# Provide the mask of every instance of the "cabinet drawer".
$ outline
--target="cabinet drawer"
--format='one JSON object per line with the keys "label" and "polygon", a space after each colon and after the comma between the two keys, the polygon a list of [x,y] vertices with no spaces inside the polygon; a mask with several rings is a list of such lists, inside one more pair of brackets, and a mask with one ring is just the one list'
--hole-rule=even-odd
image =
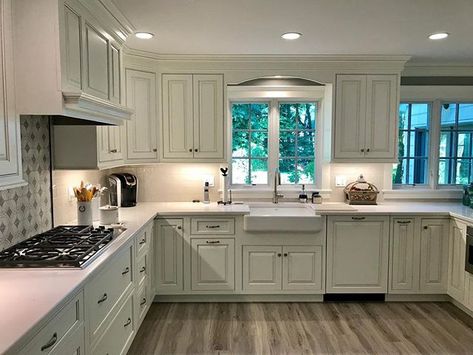
{"label": "cabinet drawer", "polygon": [[98,336],[99,329],[110,311],[128,288],[132,286],[132,269],[131,265],[132,259],[132,247],[127,247],[111,260],[110,264],[99,273],[86,287],[86,298],[87,310],[91,342]]}
{"label": "cabinet drawer", "polygon": [[137,293],[137,296],[135,302],[135,307],[137,311],[136,316],[138,326],[141,323],[145,316],[149,305],[150,305],[152,301],[150,298],[149,285],[149,281],[148,283],[146,278],[145,280],[146,281],[142,284]]}
{"label": "cabinet drawer", "polygon": [[82,319],[83,321],[83,294],[82,292],[78,295],[63,308],[59,312],[45,327],[41,329],[37,335],[31,340],[29,344],[24,347],[20,354],[30,355],[37,354],[44,354],[57,353],[56,349],[61,344],[62,340],[67,338],[66,334],[74,328],[82,328],[83,326]]}
{"label": "cabinet drawer", "polygon": [[146,252],[149,248],[149,246],[151,238],[152,229],[152,225],[147,227],[141,232],[141,234],[136,237],[135,236],[136,240],[137,246],[136,244],[137,255],[141,255]]}
{"label": "cabinet drawer", "polygon": [[136,275],[137,285],[142,285],[143,282],[148,275],[149,273],[148,260],[149,262],[148,252],[140,257],[139,258],[136,263],[136,267],[137,273]]}
{"label": "cabinet drawer", "polygon": [[98,342],[91,354],[103,355],[108,354],[113,355],[125,354],[127,349],[133,338],[135,331],[135,324],[133,314],[133,295],[131,294],[119,310],[115,317],[113,318],[105,332]]}
{"label": "cabinet drawer", "polygon": [[220,235],[225,234],[233,235],[235,227],[235,222],[233,218],[192,218],[191,223],[191,234],[198,235],[209,235],[216,234]]}

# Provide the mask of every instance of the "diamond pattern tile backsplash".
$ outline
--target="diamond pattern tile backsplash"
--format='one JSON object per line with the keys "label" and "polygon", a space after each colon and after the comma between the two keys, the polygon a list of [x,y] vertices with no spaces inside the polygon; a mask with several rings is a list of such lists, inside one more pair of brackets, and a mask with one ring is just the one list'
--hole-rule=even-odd
{"label": "diamond pattern tile backsplash", "polygon": [[0,251],[31,236],[51,228],[51,221],[50,170],[49,121],[48,117],[40,116],[23,116],[20,121],[21,127],[22,160],[23,168],[23,178],[29,185],[0,191]]}

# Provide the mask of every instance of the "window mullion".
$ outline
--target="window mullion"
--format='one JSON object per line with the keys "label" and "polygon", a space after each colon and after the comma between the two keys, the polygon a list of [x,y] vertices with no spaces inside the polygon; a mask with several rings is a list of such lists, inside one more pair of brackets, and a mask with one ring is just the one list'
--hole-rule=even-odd
{"label": "window mullion", "polygon": [[440,161],[439,157],[441,125],[440,112],[441,114],[441,104],[440,100],[434,100],[434,101],[429,108],[431,110],[429,147],[430,155],[429,169],[430,173],[430,179],[429,184],[432,189],[437,189],[439,184],[438,185],[439,173],[439,165]]}
{"label": "window mullion", "polygon": [[269,186],[273,187],[274,181],[274,175],[275,171],[279,166],[278,162],[279,150],[279,111],[278,100],[274,99],[270,101],[269,119],[268,140],[268,176],[271,180],[267,182]]}

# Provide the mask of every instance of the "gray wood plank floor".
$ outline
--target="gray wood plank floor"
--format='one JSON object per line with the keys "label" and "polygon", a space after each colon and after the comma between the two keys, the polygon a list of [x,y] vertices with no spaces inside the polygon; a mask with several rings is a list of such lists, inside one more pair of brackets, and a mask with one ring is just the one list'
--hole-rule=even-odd
{"label": "gray wood plank floor", "polygon": [[473,320],[450,303],[426,303],[167,303],[153,304],[138,333],[128,353],[132,355],[165,354],[342,354],[361,353],[384,354],[473,354]]}

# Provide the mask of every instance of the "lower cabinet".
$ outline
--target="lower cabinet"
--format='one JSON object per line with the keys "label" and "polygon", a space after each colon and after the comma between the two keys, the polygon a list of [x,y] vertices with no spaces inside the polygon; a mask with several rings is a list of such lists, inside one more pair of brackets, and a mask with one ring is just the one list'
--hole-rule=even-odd
{"label": "lower cabinet", "polygon": [[159,219],[156,223],[156,233],[154,247],[156,259],[155,262],[155,272],[156,288],[157,294],[173,294],[183,292],[184,288],[183,269],[183,247],[184,243],[183,230],[183,219]]}
{"label": "lower cabinet", "polygon": [[233,238],[191,238],[191,245],[192,249],[191,256],[191,289],[194,291],[233,291],[235,288],[235,250],[234,245],[235,243]]}
{"label": "lower cabinet", "polygon": [[310,291],[313,293],[321,293],[323,290],[323,269],[322,246],[261,246],[245,245],[243,248],[242,272],[243,270],[243,290],[258,293],[264,293],[278,291]]}
{"label": "lower cabinet", "polygon": [[51,320],[47,325],[38,332],[34,337],[19,353],[23,355],[46,354],[81,354],[85,353],[84,332],[84,319],[83,312],[84,308],[83,293],[82,290],[74,299],[68,302]]}
{"label": "lower cabinet", "polygon": [[421,231],[420,276],[420,289],[421,293],[430,294],[444,294],[447,290],[448,264],[449,223],[449,219],[437,219],[423,218],[421,224]]}
{"label": "lower cabinet", "polygon": [[387,293],[388,260],[389,222],[388,217],[370,216],[337,216],[328,218],[327,249],[327,293]]}
{"label": "lower cabinet", "polygon": [[[458,250],[458,231],[452,228],[450,232],[456,234],[454,243],[450,237],[450,244],[455,243],[455,247],[451,246],[449,254],[449,218],[403,217],[392,217],[391,222],[391,230],[389,278],[389,293],[396,294],[445,294],[447,290],[447,282],[449,266],[449,255],[453,253],[452,248],[456,248],[455,252],[459,254],[463,253],[461,269],[464,269],[464,251]],[[462,285],[457,284],[458,280],[455,279],[454,284],[463,289]],[[450,266],[454,265],[450,260]],[[458,269],[455,274],[459,273]]]}
{"label": "lower cabinet", "polygon": [[113,318],[107,325],[107,328],[104,333],[99,339],[96,345],[93,347],[92,354],[97,355],[115,354],[117,355],[126,354],[126,352],[133,339],[135,331],[135,326],[133,312],[133,294],[130,294]]}
{"label": "lower cabinet", "polygon": [[449,249],[448,281],[447,294],[462,304],[465,301],[466,285],[468,274],[465,270],[466,239],[466,225],[460,221],[452,220],[450,228]]}

